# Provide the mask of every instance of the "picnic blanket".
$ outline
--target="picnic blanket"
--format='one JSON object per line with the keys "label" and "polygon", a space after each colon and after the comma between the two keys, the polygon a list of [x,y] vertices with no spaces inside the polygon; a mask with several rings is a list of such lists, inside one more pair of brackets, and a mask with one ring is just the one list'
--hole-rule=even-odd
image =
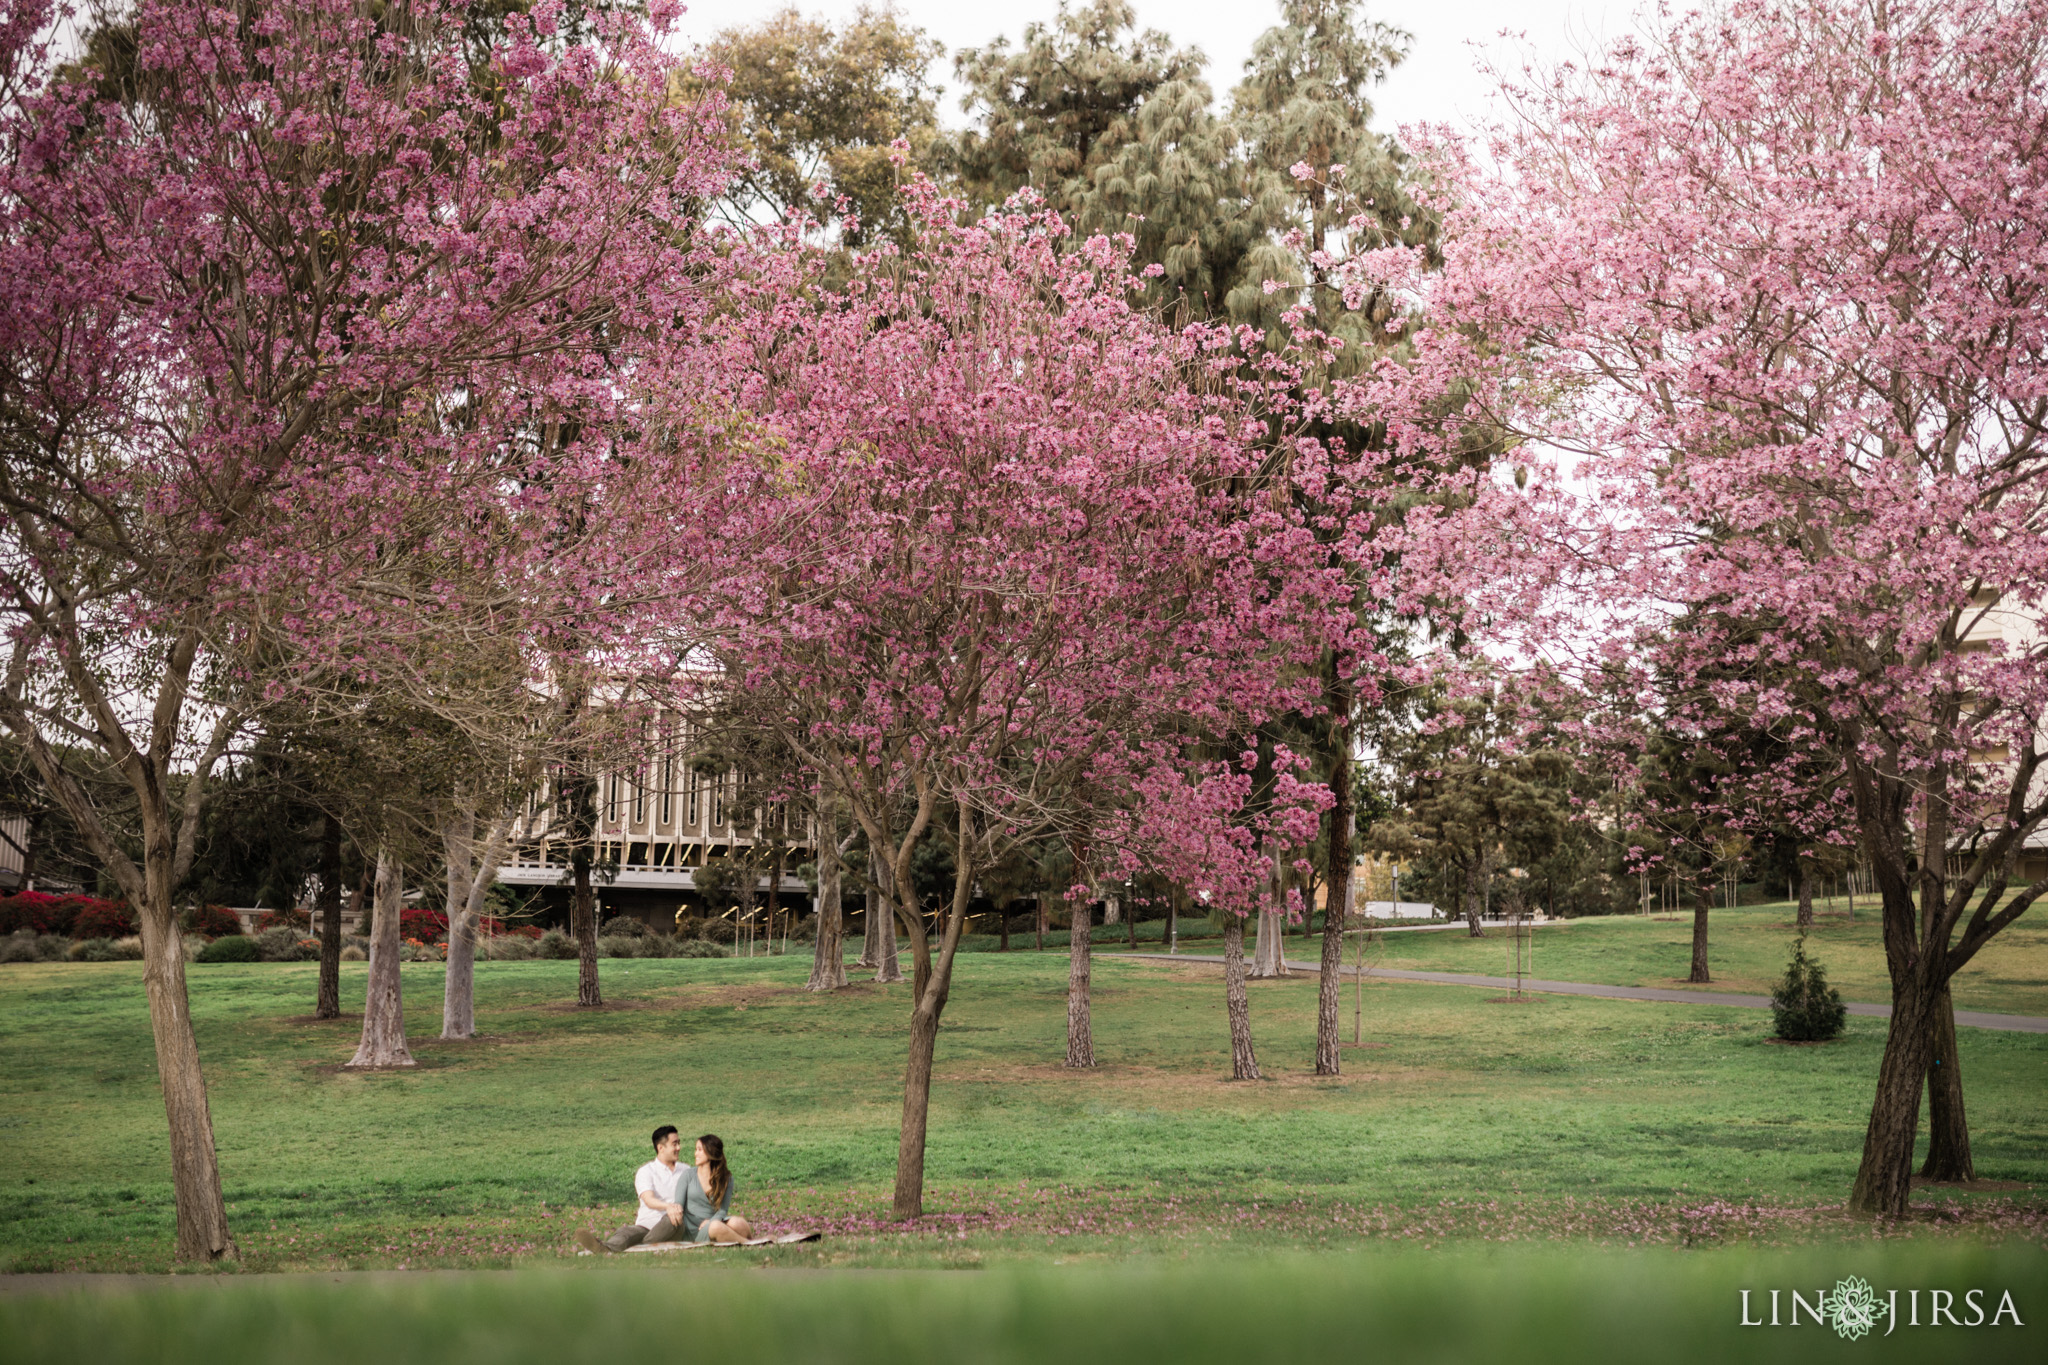
{"label": "picnic blanket", "polygon": [[650,1245],[637,1245],[627,1249],[626,1254],[653,1254],[679,1251],[794,1244],[819,1241],[821,1233],[810,1231],[788,1233],[773,1237],[762,1237],[736,1242],[667,1242]]}

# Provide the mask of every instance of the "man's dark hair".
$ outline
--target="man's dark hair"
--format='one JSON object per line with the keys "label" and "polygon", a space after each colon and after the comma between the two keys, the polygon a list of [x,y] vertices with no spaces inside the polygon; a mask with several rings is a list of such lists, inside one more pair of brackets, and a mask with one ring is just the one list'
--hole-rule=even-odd
{"label": "man's dark hair", "polygon": [[680,1131],[673,1125],[663,1125],[654,1130],[651,1141],[657,1150],[665,1138]]}

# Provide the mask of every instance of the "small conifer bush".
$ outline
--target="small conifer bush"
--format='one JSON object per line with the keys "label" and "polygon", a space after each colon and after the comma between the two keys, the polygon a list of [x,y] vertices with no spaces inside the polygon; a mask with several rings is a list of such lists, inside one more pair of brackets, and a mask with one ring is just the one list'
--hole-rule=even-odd
{"label": "small conifer bush", "polygon": [[1837,991],[1827,985],[1823,966],[1805,953],[1804,938],[1802,934],[1797,941],[1785,977],[1772,994],[1772,1007],[1777,1037],[1794,1042],[1826,1041],[1839,1035],[1844,1025],[1846,1010]]}

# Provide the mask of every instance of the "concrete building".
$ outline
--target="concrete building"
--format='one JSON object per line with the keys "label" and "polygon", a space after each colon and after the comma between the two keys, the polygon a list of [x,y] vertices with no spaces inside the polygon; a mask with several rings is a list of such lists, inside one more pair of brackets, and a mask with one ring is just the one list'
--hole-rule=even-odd
{"label": "concrete building", "polygon": [[[594,883],[602,919],[626,914],[663,928],[671,927],[678,909],[695,915],[705,908],[693,873],[711,860],[742,856],[763,843],[780,841],[786,850],[778,898],[782,907],[808,902],[808,888],[792,869],[814,858],[809,819],[793,816],[786,806],[740,810],[733,805],[742,784],[736,772],[707,779],[686,762],[688,734],[679,718],[661,714],[650,723],[648,748],[637,764],[602,774],[597,783],[596,835],[599,866],[616,867],[609,880]],[[550,910],[566,910],[568,862],[551,789],[536,791],[515,830],[512,852],[498,873],[499,884],[539,891]],[[764,870],[757,880],[757,904],[765,901],[769,878]]]}

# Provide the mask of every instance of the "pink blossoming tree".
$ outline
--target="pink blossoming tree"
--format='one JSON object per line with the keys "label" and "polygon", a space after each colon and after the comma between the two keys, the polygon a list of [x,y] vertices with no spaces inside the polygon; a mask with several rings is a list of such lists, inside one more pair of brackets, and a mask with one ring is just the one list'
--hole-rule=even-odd
{"label": "pink blossoming tree", "polygon": [[[431,0],[379,8],[335,0],[187,4],[142,0],[132,13],[133,69],[52,76],[49,55],[32,44],[49,8],[17,6],[3,37],[7,103],[0,126],[0,385],[0,507],[6,518],[0,566],[9,651],[0,715],[142,917],[147,991],[170,1132],[180,1259],[233,1257],[170,896],[187,870],[212,768],[273,695],[254,665],[288,654],[312,666],[365,667],[331,650],[369,637],[359,610],[374,609],[377,511],[437,501],[456,540],[474,509],[507,495],[505,427],[460,416],[464,396],[535,391],[566,417],[586,420],[612,399],[611,348],[661,318],[692,274],[679,266],[693,208],[718,182],[711,128],[675,102],[659,32],[672,10],[657,4],[653,21],[603,19],[593,41],[551,42],[557,6],[540,4],[481,56],[465,48],[460,9]],[[53,752],[55,739],[96,749],[133,791],[141,819],[141,860],[124,853]],[[388,933],[377,967],[397,971]]]}
{"label": "pink blossoming tree", "polygon": [[[718,383],[756,426],[754,475],[733,487],[734,517],[789,528],[772,553],[750,550],[691,609],[730,691],[861,828],[914,960],[913,999],[894,1214],[920,1216],[933,1055],[976,875],[1015,841],[1054,835],[1077,851],[1077,886],[1135,856],[1134,819],[1175,808],[1162,775],[1197,769],[1197,743],[1315,697],[1313,616],[1326,580],[1314,570],[1291,572],[1310,542],[1288,516],[1285,494],[1255,498],[1264,428],[1230,376],[1221,337],[1173,334],[1133,307],[1127,244],[1100,238],[1063,252],[1064,224],[1025,205],[966,227],[922,184],[911,191],[917,243],[854,256],[842,287],[818,288],[825,256],[777,252],[735,289]],[[947,822],[958,868],[951,899],[932,935],[910,888],[912,853],[938,820]],[[1211,841],[1215,895],[1242,911],[1256,882],[1244,841]],[[1205,811],[1199,827],[1154,821],[1151,848],[1200,838],[1218,817]],[[1070,1013],[1069,1059],[1092,1064],[1085,1008]],[[1076,942],[1076,982],[1085,1002],[1085,942]]]}
{"label": "pink blossoming tree", "polygon": [[1784,745],[1787,798],[1846,787],[1858,843],[1879,887],[1894,1007],[1850,1206],[1867,1215],[1905,1214],[1921,1091],[1935,1065],[1955,1075],[1948,981],[2046,891],[2048,882],[2015,883],[2021,847],[2048,814],[2043,725],[2048,693],[2048,202],[2048,5],[2039,0],[1735,0],[1664,22],[1655,40],[1624,39],[1585,70],[1563,68],[1514,93],[1516,118],[1489,147],[1489,168],[1439,149],[1458,207],[1447,217],[1446,264],[1413,370],[1381,375],[1358,396],[1417,447],[1454,439],[1459,423],[1430,419],[1449,392],[1469,394],[1462,417],[1516,433],[1521,478],[1485,473],[1465,485],[1463,511],[1410,518],[1411,590],[1469,604],[1467,623],[1518,651],[1723,725],[1745,716]]}

